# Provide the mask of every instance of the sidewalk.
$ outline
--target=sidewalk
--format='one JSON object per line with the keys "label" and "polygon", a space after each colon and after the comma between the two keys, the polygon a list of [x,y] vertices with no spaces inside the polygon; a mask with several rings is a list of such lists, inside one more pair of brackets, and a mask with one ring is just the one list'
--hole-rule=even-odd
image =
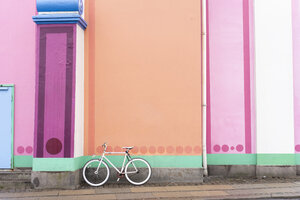
{"label": "sidewalk", "polygon": [[113,186],[100,187],[96,188],[90,188],[90,187],[77,190],[51,190],[8,193],[0,193],[0,199],[10,200],[14,199],[18,200],[22,199],[29,200],[86,200],[118,199],[123,200],[146,199],[215,199],[261,199],[265,198],[269,199],[278,198],[282,199],[291,198],[296,198],[300,199],[300,181],[292,181],[279,183],[264,183],[226,184],[196,185],[158,186],[148,185],[136,187],[129,185],[118,186],[117,183]]}

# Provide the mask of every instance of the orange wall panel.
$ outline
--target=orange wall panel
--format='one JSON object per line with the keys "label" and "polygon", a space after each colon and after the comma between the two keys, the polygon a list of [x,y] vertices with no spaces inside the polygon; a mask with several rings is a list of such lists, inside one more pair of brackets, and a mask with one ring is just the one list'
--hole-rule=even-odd
{"label": "orange wall panel", "polygon": [[106,141],[115,151],[121,146],[136,145],[135,154],[158,155],[201,155],[201,16],[201,6],[199,0],[184,1],[180,0],[87,0],[86,5],[86,19],[89,24],[85,34],[85,86],[86,90],[85,97],[85,154],[98,154],[101,148],[101,144]]}

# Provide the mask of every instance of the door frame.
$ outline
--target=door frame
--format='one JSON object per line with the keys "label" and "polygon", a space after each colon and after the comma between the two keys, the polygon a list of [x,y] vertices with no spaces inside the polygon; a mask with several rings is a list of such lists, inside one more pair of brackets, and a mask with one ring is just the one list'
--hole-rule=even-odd
{"label": "door frame", "polygon": [[14,169],[14,118],[15,96],[15,85],[13,84],[0,84],[0,87],[11,87],[12,99],[11,117],[11,169]]}

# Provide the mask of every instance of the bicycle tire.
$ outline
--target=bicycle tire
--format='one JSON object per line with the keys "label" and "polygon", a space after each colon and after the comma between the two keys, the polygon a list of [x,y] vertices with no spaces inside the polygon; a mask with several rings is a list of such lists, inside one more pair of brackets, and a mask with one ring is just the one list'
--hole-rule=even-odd
{"label": "bicycle tire", "polygon": [[[136,185],[142,185],[146,183],[150,178],[152,174],[152,170],[150,164],[145,160],[141,158],[134,158],[127,163],[125,167],[125,176],[126,178],[131,184]],[[136,170],[135,168],[137,168],[137,172]]]}
{"label": "bicycle tire", "polygon": [[100,186],[106,183],[109,177],[110,173],[110,172],[109,168],[107,164],[103,159],[101,165],[98,170],[98,172],[96,172],[97,169],[100,163],[100,160],[98,159],[94,159],[89,161],[84,165],[83,172],[83,177],[86,183],[87,183],[92,186],[97,187],[95,186]]}

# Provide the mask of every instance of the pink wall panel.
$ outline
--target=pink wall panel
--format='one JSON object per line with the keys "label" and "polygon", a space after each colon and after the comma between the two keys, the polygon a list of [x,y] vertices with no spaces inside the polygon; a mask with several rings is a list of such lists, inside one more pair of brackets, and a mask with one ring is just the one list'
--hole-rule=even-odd
{"label": "pink wall panel", "polygon": [[208,35],[209,39],[208,44],[208,103],[208,153],[251,153],[252,146],[251,141],[251,128],[253,125],[251,122],[253,118],[251,112],[253,103],[251,108],[251,77],[254,64],[250,62],[253,57],[253,45],[251,45],[253,38],[250,33],[253,31],[252,11],[251,6],[253,1],[244,0],[208,0]]}
{"label": "pink wall panel", "polygon": [[300,0],[292,0],[292,12],[293,32],[293,51],[294,57],[293,55],[294,69],[294,113],[295,121],[294,119],[295,137],[295,151],[300,154],[300,55],[299,57],[300,49]]}
{"label": "pink wall panel", "polygon": [[19,155],[32,155],[33,149],[32,150],[34,127],[34,107],[35,73],[35,25],[32,20],[32,17],[35,13],[35,0],[11,0],[7,1],[1,1],[0,24],[1,22],[0,31],[0,84],[15,84],[15,126],[14,149],[14,154]]}

